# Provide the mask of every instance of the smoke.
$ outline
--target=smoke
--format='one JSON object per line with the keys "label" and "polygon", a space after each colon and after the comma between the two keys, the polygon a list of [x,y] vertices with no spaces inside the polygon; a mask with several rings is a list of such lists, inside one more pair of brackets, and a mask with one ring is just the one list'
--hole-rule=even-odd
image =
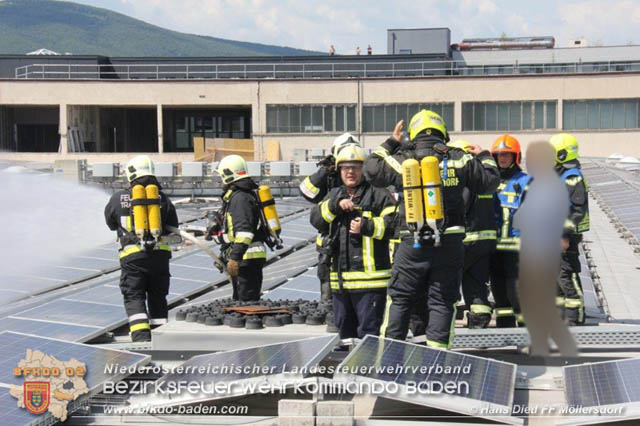
{"label": "smoke", "polygon": [[[0,290],[17,290],[30,292],[34,289],[20,287],[19,281],[15,275],[37,275],[46,276],[46,269],[42,268],[45,264],[64,264],[70,257],[114,240],[114,235],[105,225],[103,211],[110,196],[105,192],[78,184],[50,174],[32,173],[21,167],[14,166],[0,170],[0,221],[2,240],[0,247]],[[49,281],[52,285],[57,282]]]}

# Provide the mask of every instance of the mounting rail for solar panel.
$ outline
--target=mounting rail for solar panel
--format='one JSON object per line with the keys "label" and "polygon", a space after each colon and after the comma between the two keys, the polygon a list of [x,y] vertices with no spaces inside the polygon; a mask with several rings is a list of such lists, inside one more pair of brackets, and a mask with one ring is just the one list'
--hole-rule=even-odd
{"label": "mounting rail for solar panel", "polygon": [[[640,326],[630,325],[621,325],[609,324],[609,325],[575,327],[569,327],[579,347],[590,347],[604,345],[611,347],[640,346]],[[453,348],[488,348],[512,346],[525,346],[530,344],[529,334],[525,328],[499,329],[474,329],[456,328],[453,344]],[[419,338],[424,336],[419,336],[414,342],[420,342]]]}

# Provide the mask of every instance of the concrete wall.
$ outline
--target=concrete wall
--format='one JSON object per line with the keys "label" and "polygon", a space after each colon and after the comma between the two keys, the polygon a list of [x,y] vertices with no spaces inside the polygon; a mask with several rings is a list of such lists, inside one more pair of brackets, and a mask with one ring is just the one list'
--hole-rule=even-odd
{"label": "concrete wall", "polygon": [[[173,82],[95,81],[78,82],[58,81],[0,81],[0,105],[50,105],[55,102],[71,106],[120,106],[179,107],[252,105],[252,136],[255,142],[257,158],[263,158],[267,139],[280,141],[283,160],[291,159],[295,148],[328,147],[339,133],[308,134],[266,134],[266,105],[272,104],[357,104],[357,132],[368,147],[373,147],[387,138],[385,134],[360,134],[362,105],[380,103],[455,102],[455,125],[451,130],[453,138],[463,137],[487,147],[501,132],[461,132],[462,102],[557,100],[557,127],[562,128],[562,100],[575,99],[640,98],[640,73],[619,74],[437,78],[314,80],[278,81],[177,81]],[[613,152],[621,152],[628,155],[640,156],[640,129],[628,130],[574,131],[580,142],[582,155],[607,156]],[[532,140],[546,139],[550,134],[549,130],[511,132],[525,144]],[[73,107],[68,117],[60,117],[61,122],[74,122],[75,116]],[[105,162],[112,154],[102,154]],[[130,154],[115,154],[116,159]]]}

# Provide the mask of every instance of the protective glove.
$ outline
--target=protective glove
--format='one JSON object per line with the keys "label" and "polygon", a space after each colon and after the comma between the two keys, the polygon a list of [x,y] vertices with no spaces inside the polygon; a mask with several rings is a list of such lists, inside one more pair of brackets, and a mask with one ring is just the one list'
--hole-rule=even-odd
{"label": "protective glove", "polygon": [[228,274],[232,277],[234,277],[238,276],[239,268],[239,262],[235,260],[232,259],[228,260],[228,261],[226,266]]}

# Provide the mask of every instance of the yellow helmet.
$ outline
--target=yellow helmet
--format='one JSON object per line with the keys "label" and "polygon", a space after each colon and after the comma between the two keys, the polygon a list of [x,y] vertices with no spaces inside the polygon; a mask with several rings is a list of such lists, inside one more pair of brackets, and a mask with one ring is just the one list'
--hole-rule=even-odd
{"label": "yellow helmet", "polygon": [[549,141],[555,150],[556,156],[556,162],[561,163],[565,163],[574,160],[578,158],[578,143],[576,139],[572,134],[566,133],[561,133],[552,136]]}
{"label": "yellow helmet", "polygon": [[366,156],[364,149],[358,145],[354,144],[349,144],[340,150],[336,158],[336,168],[340,167],[341,163],[353,162],[357,162],[364,163]]}
{"label": "yellow helmet", "polygon": [[449,142],[449,137],[444,120],[435,112],[428,110],[421,110],[412,117],[409,124],[409,138],[413,141],[416,136],[426,130],[426,134],[431,134],[429,130],[436,130],[441,134],[445,141]]}
{"label": "yellow helmet", "polygon": [[125,170],[128,182],[131,182],[141,177],[146,176],[154,176],[154,165],[152,161],[149,156],[145,155],[139,155],[130,160],[127,164]]}
{"label": "yellow helmet", "polygon": [[448,142],[446,145],[450,147],[458,148],[466,152],[471,146],[472,144],[469,142],[465,140],[457,140],[452,142]]}
{"label": "yellow helmet", "polygon": [[331,150],[331,154],[336,158],[341,149],[350,144],[355,144],[359,146],[361,145],[358,139],[350,133],[346,132],[334,139]]}
{"label": "yellow helmet", "polygon": [[240,155],[228,155],[221,160],[216,171],[221,176],[223,184],[229,184],[237,181],[241,179],[249,177],[246,162]]}

